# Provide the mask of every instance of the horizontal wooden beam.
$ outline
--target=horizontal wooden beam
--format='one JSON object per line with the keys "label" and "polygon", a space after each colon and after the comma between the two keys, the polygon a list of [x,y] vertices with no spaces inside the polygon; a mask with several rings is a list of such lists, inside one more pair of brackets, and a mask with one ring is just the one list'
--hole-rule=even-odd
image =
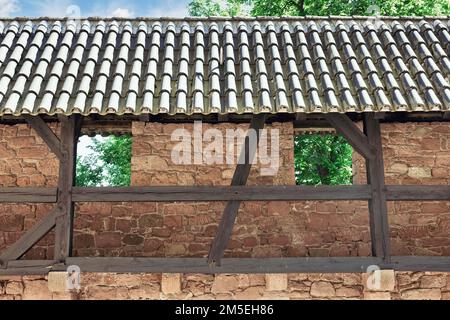
{"label": "horizontal wooden beam", "polygon": [[307,272],[365,272],[370,265],[377,265],[380,260],[376,258],[368,257],[321,257],[281,258],[222,258],[220,266],[209,265],[206,258],[144,258],[122,257],[70,257],[66,259],[66,265],[75,265],[79,266],[82,272],[127,272],[136,273],[140,272],[157,273],[161,272],[168,273],[205,273],[209,274],[220,273],[284,273]]}
{"label": "horizontal wooden beam", "polygon": [[65,271],[69,265],[78,265],[82,272],[115,272],[138,273],[204,273],[208,274],[221,273],[345,273],[353,272],[358,273],[367,272],[368,267],[384,269],[390,269],[398,271],[406,271],[423,272],[427,271],[450,272],[450,257],[434,256],[392,256],[389,264],[375,257],[319,257],[277,258],[223,258],[220,266],[207,265],[207,258],[169,258],[113,257],[68,257],[63,265],[55,260],[23,260],[9,261],[6,268],[0,268],[0,275],[37,275],[46,274],[51,271]]}
{"label": "horizontal wooden beam", "polygon": [[0,268],[0,275],[44,275],[51,271],[52,269],[57,267],[62,268],[58,265],[58,261],[54,260],[15,260],[7,262],[7,268]]}
{"label": "horizontal wooden beam", "polygon": [[[227,201],[231,200],[254,201],[260,201],[267,200],[271,201],[304,200],[368,200],[371,196],[367,185],[345,185],[341,186],[233,186],[217,187],[195,186],[166,186],[144,187],[73,187],[73,200],[79,202],[102,202],[135,201],[161,202],[168,201]],[[446,185],[386,185],[386,195],[388,201],[405,201],[450,200],[450,186]],[[34,203],[55,203],[57,198],[56,188],[36,187],[2,187],[0,191],[0,202],[19,203],[27,202]]]}
{"label": "horizontal wooden beam", "polygon": [[387,264],[383,267],[393,269],[399,271],[410,271],[421,272],[425,271],[446,272],[450,271],[450,256],[392,256],[391,259],[390,264]]}
{"label": "horizontal wooden beam", "polygon": [[73,188],[73,201],[78,202],[97,202],[132,201],[150,202],[183,201],[230,201],[234,200],[251,201],[263,201],[314,200],[366,200],[370,198],[370,191],[368,185],[350,185],[348,186],[230,186],[220,187],[198,186],[173,186],[145,187],[77,187]]}
{"label": "horizontal wooden beam", "polygon": [[4,187],[0,189],[0,202],[20,203],[24,202],[49,203],[55,203],[57,198],[56,194],[57,190],[56,188],[38,187]]}
{"label": "horizontal wooden beam", "polygon": [[115,272],[138,273],[203,273],[207,274],[224,273],[347,273],[351,272],[358,273],[367,272],[368,267],[384,269],[390,269],[398,271],[406,271],[423,272],[427,271],[450,272],[450,257],[426,256],[392,256],[389,264],[375,257],[318,257],[274,258],[223,258],[220,266],[207,265],[207,258],[169,258],[125,257],[68,257],[63,265],[54,260],[23,260],[11,261],[7,264],[7,268],[0,268],[0,275],[7,275],[46,274],[51,271],[65,271],[69,265],[78,265],[82,272]]}
{"label": "horizontal wooden beam", "polygon": [[407,201],[415,201],[438,200],[450,200],[450,185],[386,185],[386,194],[387,200],[394,201],[398,200]]}

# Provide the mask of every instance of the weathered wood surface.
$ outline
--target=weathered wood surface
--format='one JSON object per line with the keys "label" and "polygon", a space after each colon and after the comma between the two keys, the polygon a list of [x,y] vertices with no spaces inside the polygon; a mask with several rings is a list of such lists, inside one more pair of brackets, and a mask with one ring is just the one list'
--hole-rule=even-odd
{"label": "weathered wood surface", "polygon": [[66,264],[77,265],[82,271],[89,272],[145,272],[188,273],[272,273],[309,272],[365,272],[368,266],[376,264],[381,261],[373,257],[353,257],[331,258],[322,257],[304,258],[221,258],[221,266],[208,264],[206,258],[133,258],[129,257],[109,258],[105,257],[85,258],[70,257],[66,259]]}
{"label": "weathered wood surface", "polygon": [[13,203],[19,203],[26,202],[35,203],[33,202],[42,203],[52,203],[56,202],[56,198],[57,188],[41,187],[0,187],[0,202]]}
{"label": "weathered wood surface", "polygon": [[446,185],[386,185],[386,194],[387,200],[392,201],[398,200],[411,201],[439,200],[450,200],[450,186]]}
{"label": "weathered wood surface", "polygon": [[366,185],[352,185],[348,186],[231,186],[219,187],[197,186],[174,186],[144,187],[73,187],[73,201],[78,202],[90,202],[139,201],[143,202],[148,201],[162,202],[171,201],[229,201],[233,200],[252,201],[277,200],[281,201],[286,200],[368,200],[371,196],[370,188]]}
{"label": "weathered wood surface", "polygon": [[335,113],[325,114],[325,117],[336,130],[345,137],[345,138],[354,149],[366,159],[373,159],[375,155],[375,150],[369,142],[369,140],[366,136],[347,115],[343,114]]}
{"label": "weathered wood surface", "polygon": [[60,116],[61,128],[61,150],[63,157],[60,162],[58,188],[58,201],[57,206],[62,214],[57,218],[55,232],[55,259],[62,261],[71,254],[73,226],[73,222],[74,206],[72,200],[72,188],[74,184],[75,176],[76,143],[77,135],[77,122],[78,117],[74,116],[66,117]]}
{"label": "weathered wood surface", "polygon": [[[320,200],[369,200],[372,195],[370,187],[366,185],[316,186],[278,186],[219,186],[215,187],[207,186],[169,186],[139,187],[72,187],[72,201],[77,202],[117,202],[126,201],[149,202],[188,201],[228,201],[232,200],[253,201]],[[391,201],[397,201],[450,200],[450,186],[444,185],[386,185],[386,200]],[[57,198],[57,189],[50,187],[0,187],[0,202],[7,203],[55,203]]]}
{"label": "weathered wood surface", "polygon": [[372,193],[372,197],[369,201],[370,228],[372,249],[372,254],[377,257],[381,258],[385,260],[389,260],[390,252],[390,240],[388,220],[386,191],[384,173],[384,168],[381,135],[379,121],[374,118],[374,113],[364,113],[364,132],[368,138],[370,145],[375,149],[375,157],[372,159],[366,159],[367,182],[371,187]]}
{"label": "weathered wood surface", "polygon": [[65,263],[60,263],[56,260],[21,260],[11,261],[7,264],[7,268],[0,268],[0,275],[7,275],[46,274],[51,271],[65,271],[69,265],[79,266],[82,272],[115,272],[138,273],[203,273],[207,274],[230,273],[345,273],[352,272],[363,273],[374,267],[399,271],[426,272],[424,271],[450,272],[450,257],[424,256],[392,256],[389,262],[377,257],[330,257],[266,258],[222,258],[220,266],[207,264],[207,258],[160,258],[138,257],[67,257]]}

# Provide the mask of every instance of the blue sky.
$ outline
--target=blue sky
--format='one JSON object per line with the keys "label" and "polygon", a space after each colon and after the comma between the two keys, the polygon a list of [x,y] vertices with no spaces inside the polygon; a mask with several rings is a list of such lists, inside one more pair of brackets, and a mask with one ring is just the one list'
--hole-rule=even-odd
{"label": "blue sky", "polygon": [[0,0],[0,17],[13,17],[22,16],[37,17],[41,16],[56,17],[74,16],[72,17],[109,16],[132,17],[140,16],[163,17],[183,17],[187,15],[187,5],[191,0],[115,0],[111,1],[99,0]]}

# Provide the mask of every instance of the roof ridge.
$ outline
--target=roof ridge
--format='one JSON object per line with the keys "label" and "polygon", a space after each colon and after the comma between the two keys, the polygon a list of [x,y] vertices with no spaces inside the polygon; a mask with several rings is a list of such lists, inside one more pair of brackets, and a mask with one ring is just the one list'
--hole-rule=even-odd
{"label": "roof ridge", "polygon": [[359,15],[347,16],[338,16],[334,15],[328,16],[314,16],[257,16],[256,17],[242,16],[225,17],[221,16],[201,17],[194,16],[178,17],[152,17],[146,16],[130,18],[118,17],[103,17],[99,16],[81,17],[47,17],[49,16],[31,17],[24,16],[20,17],[0,17],[0,21],[39,21],[46,20],[50,21],[67,20],[73,19],[82,20],[101,21],[99,20],[110,21],[116,20],[119,21],[268,21],[275,20],[279,21],[288,20],[300,21],[321,20],[326,20],[330,21],[339,20],[361,20],[374,19],[374,18],[382,20],[398,20],[402,21],[413,20],[445,20],[450,19],[450,15],[430,16],[363,16]]}

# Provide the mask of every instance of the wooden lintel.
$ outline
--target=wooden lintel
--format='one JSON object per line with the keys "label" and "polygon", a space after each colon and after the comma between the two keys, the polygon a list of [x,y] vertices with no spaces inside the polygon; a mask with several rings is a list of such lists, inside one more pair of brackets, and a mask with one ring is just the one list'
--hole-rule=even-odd
{"label": "wooden lintel", "polygon": [[40,116],[23,115],[23,117],[27,122],[36,132],[44,141],[52,152],[57,156],[57,158],[61,160],[63,156],[62,155],[60,145],[60,140],[44,121]]}
{"label": "wooden lintel", "polygon": [[367,137],[355,124],[346,114],[333,113],[323,115],[336,130],[338,132],[347,140],[352,147],[366,159],[373,159],[375,155],[375,152]]}
{"label": "wooden lintel", "polygon": [[0,261],[6,262],[18,259],[22,256],[35,244],[41,239],[54,227],[56,222],[56,218],[60,213],[56,207],[47,215],[43,219],[37,223],[30,229],[23,234],[17,241],[6,249],[0,256]]}
{"label": "wooden lintel", "polygon": [[[242,163],[238,163],[232,178],[231,186],[245,185],[247,181],[259,141],[260,137],[260,130],[264,128],[267,115],[265,114],[258,114],[253,117],[250,124],[250,127],[241,150],[240,159],[246,159]],[[208,262],[211,264],[215,264],[220,265],[220,261],[228,244],[239,208],[241,201],[239,200],[234,200],[227,203],[220,221],[217,232],[210,249],[208,257]],[[255,146],[250,146],[250,136],[252,129],[256,137]]]}

